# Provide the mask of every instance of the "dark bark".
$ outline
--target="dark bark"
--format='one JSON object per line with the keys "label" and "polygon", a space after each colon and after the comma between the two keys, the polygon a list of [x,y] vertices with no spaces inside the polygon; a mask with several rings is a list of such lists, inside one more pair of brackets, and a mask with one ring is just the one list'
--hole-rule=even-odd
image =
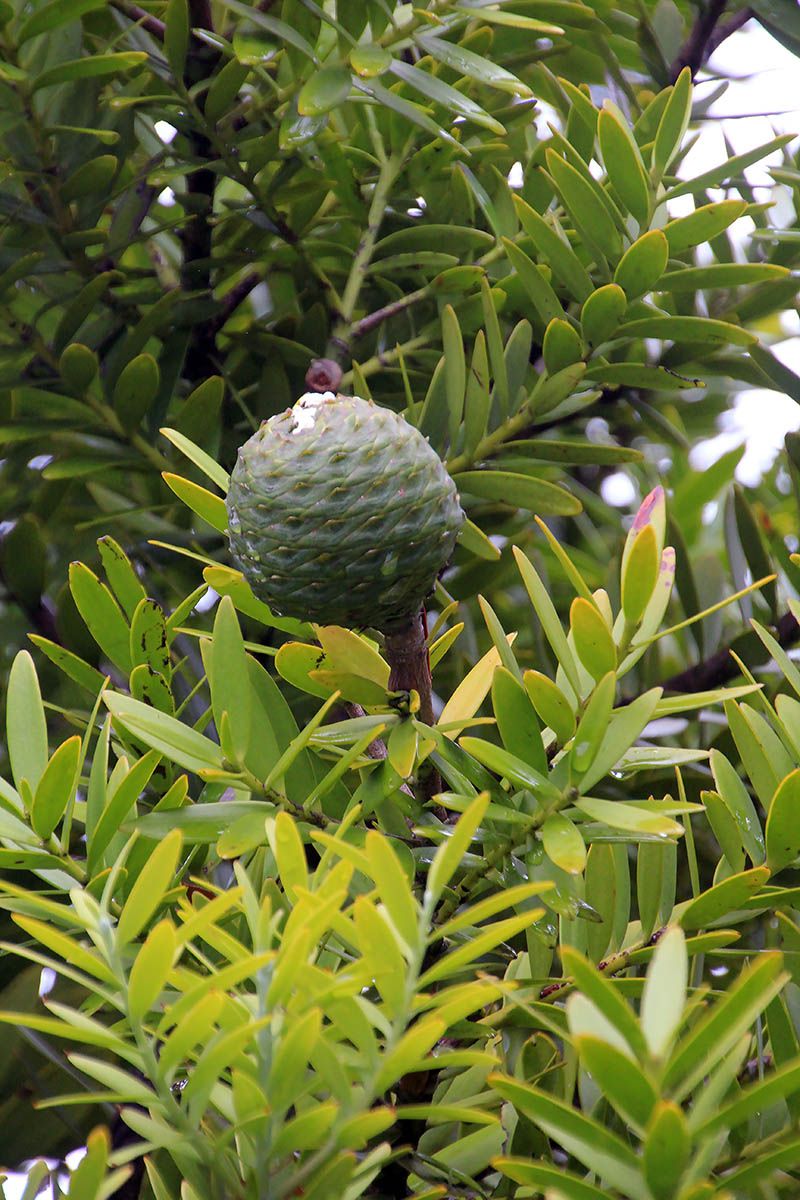
{"label": "dark bark", "polygon": [[687,65],[694,77],[721,42],[745,23],[753,14],[749,8],[741,11],[727,22],[720,24],[722,16],[727,6],[727,0],[709,0],[698,16],[686,40],[681,47],[670,69],[670,78],[673,83]]}
{"label": "dark bark", "polygon": [[[427,644],[427,623],[423,608],[404,630],[385,635],[385,655],[390,667],[388,691],[416,691],[420,699],[419,720],[429,726],[434,726],[435,720],[432,704],[432,686],[429,655]],[[421,798],[429,800],[443,789],[441,777],[428,759],[420,766],[418,776]]]}
{"label": "dark bark", "polygon": [[[662,685],[665,691],[679,693],[695,693],[713,689],[722,686],[738,676],[742,671],[731,653],[732,647],[726,646],[706,659],[667,679]],[[791,613],[785,613],[779,620],[776,627],[772,632],[781,647],[785,649],[800,641],[800,626]],[[751,665],[757,665],[769,656],[759,639],[757,643],[760,653]]]}
{"label": "dark bark", "polygon": [[[198,167],[186,176],[187,220],[181,235],[183,250],[181,284],[184,292],[210,293],[212,286],[213,212],[217,175],[209,167]],[[186,355],[184,375],[193,386],[215,373],[214,356],[215,352],[216,320],[198,323],[193,329]],[[191,39],[183,80],[188,90],[211,75],[219,62],[219,53],[196,39]],[[213,29],[209,0],[189,0],[189,16],[191,28]],[[206,135],[198,130],[189,135],[189,152],[192,160],[209,161],[214,157],[212,145]],[[204,96],[198,101],[202,110]]]}

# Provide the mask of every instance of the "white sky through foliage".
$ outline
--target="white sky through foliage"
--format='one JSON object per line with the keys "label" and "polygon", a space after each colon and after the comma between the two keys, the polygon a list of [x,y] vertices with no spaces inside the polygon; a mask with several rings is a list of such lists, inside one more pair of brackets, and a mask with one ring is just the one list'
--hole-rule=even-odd
{"label": "white sky through foliage", "polygon": [[[711,106],[710,113],[725,120],[706,123],[696,144],[687,155],[679,173],[688,178],[726,160],[725,136],[736,153],[744,153],[783,133],[800,134],[800,95],[797,88],[798,60],[752,20],[722,44],[709,62],[708,81],[698,80],[694,93],[698,101],[718,87],[720,76],[732,78],[726,92]],[[737,394],[734,406],[722,416],[719,435],[692,448],[690,464],[700,471],[743,442],[746,450],[735,472],[739,483],[755,486],[783,446],[786,432],[800,428],[800,407],[789,397],[776,391],[747,388]],[[800,321],[794,310],[781,317],[780,331],[770,328],[757,330],[778,358],[800,374]],[[781,189],[772,189],[767,168],[782,163],[781,150],[746,170],[747,179],[757,190],[756,199],[777,201],[770,214],[770,225],[783,226],[792,215]],[[603,481],[603,499],[622,508],[635,507],[638,500],[630,477],[619,471]],[[743,218],[732,227],[733,238],[743,247],[754,226],[749,218]],[[675,202],[674,217],[692,209],[690,196]],[[797,153],[797,143],[788,145],[790,152]]]}

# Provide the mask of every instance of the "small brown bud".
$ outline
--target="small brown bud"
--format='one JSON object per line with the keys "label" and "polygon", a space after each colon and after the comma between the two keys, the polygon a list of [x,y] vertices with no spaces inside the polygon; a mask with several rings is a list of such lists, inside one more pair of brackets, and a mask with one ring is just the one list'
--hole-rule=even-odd
{"label": "small brown bud", "polygon": [[337,392],[343,376],[343,371],[339,364],[333,360],[328,358],[313,359],[305,377],[305,382],[309,391],[323,393],[328,391]]}

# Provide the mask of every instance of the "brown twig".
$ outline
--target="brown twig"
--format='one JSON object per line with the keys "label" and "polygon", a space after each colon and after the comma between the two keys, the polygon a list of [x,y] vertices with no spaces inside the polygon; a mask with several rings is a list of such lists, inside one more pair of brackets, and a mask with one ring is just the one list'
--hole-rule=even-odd
{"label": "brown twig", "polygon": [[251,271],[237,283],[221,298],[219,312],[209,321],[209,326],[213,326],[215,334],[221,329],[233,313],[261,281],[262,275],[256,271]]}
{"label": "brown twig", "polygon": [[136,23],[143,29],[162,43],[165,37],[165,23],[147,12],[138,5],[124,0],[111,0],[112,6]]}
{"label": "brown twig", "polygon": [[[740,668],[731,653],[732,647],[726,646],[704,660],[667,679],[662,685],[665,691],[688,694],[714,689],[726,683],[740,674]],[[780,646],[785,649],[800,641],[800,626],[791,613],[785,613],[778,621],[774,634]],[[756,664],[769,657],[764,647],[762,656],[756,660]],[[758,647],[763,646],[759,640]]]}
{"label": "brown twig", "polygon": [[[385,637],[385,655],[390,667],[388,691],[416,691],[420,697],[419,721],[433,727],[435,720],[432,703],[432,683],[427,638],[427,623],[424,608],[399,632],[387,633]],[[427,759],[419,768],[419,784],[423,799],[429,800],[442,790],[442,782],[438,772]]]}
{"label": "brown twig", "polygon": [[396,300],[366,315],[352,325],[349,334],[348,342],[351,342],[363,336],[384,321],[406,309],[429,294],[430,289],[426,286]]}
{"label": "brown twig", "polygon": [[694,24],[688,37],[681,47],[670,68],[670,79],[673,83],[684,68],[688,66],[693,78],[702,66],[709,54],[709,44],[727,4],[727,0],[709,0],[703,11],[701,11]]}
{"label": "brown twig", "polygon": [[729,37],[743,27],[755,15],[752,8],[746,7],[718,26],[714,31],[708,43],[706,53],[706,59],[710,58],[718,47]]}

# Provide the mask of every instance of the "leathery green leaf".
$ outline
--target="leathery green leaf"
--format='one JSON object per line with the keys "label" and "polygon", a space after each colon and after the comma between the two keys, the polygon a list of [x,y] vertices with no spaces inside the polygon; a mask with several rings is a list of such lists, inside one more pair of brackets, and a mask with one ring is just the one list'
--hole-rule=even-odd
{"label": "leathery green leaf", "polygon": [[8,750],[13,776],[18,787],[22,779],[26,779],[32,790],[36,788],[45,770],[48,760],[47,728],[37,674],[31,655],[26,651],[20,651],[15,657],[9,674],[7,696],[6,728]]}
{"label": "leathery green leaf", "polygon": [[597,247],[603,256],[616,262],[622,253],[622,242],[619,232],[603,201],[598,202],[599,184],[592,185],[574,166],[563,159],[554,150],[547,150],[546,155],[547,167],[564,204],[570,213],[582,236],[590,247]]}
{"label": "leathery green leaf", "polygon": [[461,747],[479,761],[518,786],[553,795],[558,793],[548,782],[546,775],[541,773],[513,753],[484,740],[472,737],[461,737],[458,742]]}
{"label": "leathery green leaf", "polygon": [[652,524],[649,523],[639,530],[631,546],[621,581],[622,606],[626,622],[635,627],[640,622],[656,586],[659,569],[660,555],[655,530]]}
{"label": "leathery green leaf", "polygon": [[586,378],[590,381],[603,385],[619,387],[638,387],[655,390],[683,390],[707,386],[701,380],[682,376],[668,368],[633,362],[618,362],[616,363],[590,365],[586,372]]}
{"label": "leathery green leaf", "polygon": [[383,1059],[375,1085],[376,1091],[383,1091],[403,1075],[431,1050],[434,1045],[443,1035],[446,1028],[444,1022],[435,1016],[424,1020],[413,1026],[404,1034],[396,1045]]}
{"label": "leathery green leaf", "polygon": [[154,1005],[163,987],[172,965],[176,950],[176,939],[174,927],[168,919],[164,919],[151,929],[131,968],[128,991],[128,1003],[130,1016],[135,1021],[141,1020]]}
{"label": "leathery green leaf", "polygon": [[686,216],[668,222],[663,231],[668,241],[670,254],[674,256],[689,248],[711,240],[726,229],[746,211],[747,201],[731,199],[707,204],[696,209]]}
{"label": "leathery green leaf", "polygon": [[570,1033],[573,1038],[587,1034],[601,1039],[618,1050],[622,1054],[630,1054],[630,1047],[614,1025],[606,1017],[591,1000],[581,993],[574,993],[567,997],[565,1009]]}
{"label": "leathery green leaf", "polygon": [[86,565],[74,561],[69,567],[69,583],[73,598],[81,616],[105,656],[127,676],[131,669],[129,626],[123,614],[108,589]]}
{"label": "leathery green leaf", "polygon": [[729,917],[743,906],[768,880],[770,873],[767,867],[757,867],[730,877],[713,886],[683,907],[679,917],[679,923],[684,930],[691,930],[705,928]]}
{"label": "leathery green leaf", "polygon": [[190,21],[187,0],[169,0],[166,11],[164,44],[168,61],[174,75],[179,79],[183,76],[188,50],[190,30]]}
{"label": "leathery green leaf", "polygon": [[701,317],[681,316],[656,316],[623,323],[617,330],[619,336],[634,338],[647,338],[704,344],[729,344],[749,347],[757,340],[755,335],[742,327],[726,322]]}
{"label": "leathery green leaf", "polygon": [[223,762],[219,746],[188,726],[133,699],[111,691],[104,691],[103,698],[106,706],[119,723],[147,744],[169,756],[180,765],[192,771],[203,769],[222,769]]}
{"label": "leathery green leaf", "polygon": [[144,597],[138,603],[131,617],[130,642],[131,661],[134,667],[145,665],[160,674],[168,680],[171,674],[170,655],[166,622],[163,611],[155,600]]}
{"label": "leathery green leaf", "polygon": [[387,745],[388,760],[396,772],[404,779],[408,779],[412,775],[416,761],[418,745],[418,735],[417,730],[412,720],[406,718],[394,725],[389,734]]}
{"label": "leathery green leaf", "polygon": [[179,431],[163,426],[159,431],[166,438],[191,461],[225,494],[228,489],[230,481],[229,474],[204,451]]}
{"label": "leathery green leaf", "polygon": [[[236,609],[246,615],[254,618],[264,624],[301,636],[311,636],[311,626],[306,623],[289,618],[281,618],[274,615],[266,604],[256,598],[249,584],[240,572],[224,566],[208,566],[203,569],[203,577],[208,586],[223,596],[230,595]],[[171,616],[168,625],[174,620]]]}
{"label": "leathery green leaf", "polygon": [[622,288],[616,282],[598,288],[586,299],[581,312],[581,326],[583,335],[590,346],[596,347],[617,335],[619,323],[627,307],[627,298]]}
{"label": "leathery green leaf", "polygon": [[619,762],[630,750],[648,723],[652,719],[662,692],[662,688],[653,688],[630,703],[612,712],[607,729],[603,736],[599,749],[595,753],[591,766],[582,778],[582,788],[588,790]]}
{"label": "leathery green leaf", "polygon": [[426,914],[431,914],[441,894],[458,868],[462,858],[468,849],[486,811],[490,798],[488,793],[481,793],[461,817],[447,839],[438,847],[427,876],[424,903]]}
{"label": "leathery green leaf", "polygon": [[657,1105],[647,1132],[643,1155],[644,1171],[651,1192],[655,1200],[671,1200],[675,1196],[689,1158],[691,1141],[686,1119],[680,1107],[672,1101],[662,1099]]}
{"label": "leathery green leaf", "polygon": [[320,116],[343,104],[350,92],[352,84],[350,72],[343,67],[336,65],[322,68],[310,77],[303,86],[297,100],[298,111],[303,116]]}
{"label": "leathery green leaf", "polygon": [[800,810],[800,769],[795,769],[780,782],[773,798],[766,824],[766,842],[767,864],[772,872],[776,873],[795,860],[800,852],[800,821],[798,817]]}
{"label": "leathery green leaf", "polygon": [[745,852],[742,845],[741,833],[736,818],[720,794],[716,791],[704,790],[700,793],[701,801],[705,808],[707,819],[729,865],[733,874],[741,872],[745,866]]}
{"label": "leathery green leaf", "polygon": [[581,692],[577,666],[560,621],[546,587],[528,558],[519,548],[513,547],[514,556],[525,586],[541,624],[546,638],[576,695]]}
{"label": "leathery green leaf", "polygon": [[144,926],[161,902],[174,877],[182,843],[181,831],[176,829],[170,832],[155,848],[138,876],[124,905],[117,927],[117,934],[121,944],[132,941]]}
{"label": "leathery green leaf", "polygon": [[115,155],[107,154],[98,156],[83,163],[65,180],[60,189],[62,200],[68,203],[95,194],[102,194],[110,185],[119,163]]}
{"label": "leathery green leaf", "polygon": [[472,79],[478,83],[493,87],[520,97],[528,97],[532,95],[530,88],[514,75],[487,59],[465,48],[426,32],[417,31],[413,36],[420,46],[435,59],[443,63],[460,74]]}
{"label": "leathery green leaf", "polygon": [[471,362],[466,381],[464,422],[465,432],[465,453],[469,456],[473,455],[479,443],[486,433],[490,396],[490,378],[484,330],[479,330],[476,336]]}
{"label": "leathery green leaf", "polygon": [[234,762],[241,764],[246,757],[251,734],[252,700],[248,679],[247,657],[237,615],[231,597],[223,597],[218,606],[214,624],[210,661],[210,679],[212,706],[217,727],[221,729],[223,713],[227,713],[231,756]]}
{"label": "leathery green leaf", "polygon": [[572,744],[572,764],[576,772],[583,773],[590,768],[599,749],[606,732],[613,705],[616,689],[616,677],[614,671],[610,669],[600,680],[594,690],[584,711],[579,720]]}
{"label": "leathery green leaf", "polygon": [[593,290],[592,280],[582,263],[569,244],[546,220],[519,196],[515,195],[513,199],[516,210],[525,233],[531,238],[540,254],[549,264],[555,277],[566,287],[576,301],[583,304]]}
{"label": "leathery green leaf", "polygon": [[309,1009],[293,1022],[284,1024],[282,1036],[271,1065],[267,1095],[271,1109],[277,1113],[283,1113],[305,1089],[305,1069],[320,1033],[322,1017],[321,1010],[315,1007]]}
{"label": "leathery green leaf", "polygon": [[279,812],[274,820],[267,818],[266,830],[270,846],[275,857],[282,884],[289,899],[294,902],[297,898],[296,888],[308,889],[309,882],[307,865],[304,846],[295,822],[288,813]]}
{"label": "leathery green leaf", "polygon": [[643,842],[637,847],[637,895],[643,938],[649,939],[654,929],[664,924],[670,917],[675,900],[677,877],[677,845],[673,842],[658,844]]}
{"label": "leathery green leaf", "polygon": [[451,305],[445,305],[441,315],[442,333],[445,365],[444,370],[448,412],[448,431],[451,445],[454,444],[461,423],[464,406],[466,379],[466,368],[462,333],[455,311]]}
{"label": "leathery green leaf", "polygon": [[214,528],[223,533],[227,531],[228,520],[225,501],[201,486],[170,472],[163,472],[162,477],[169,488],[194,512]]}
{"label": "leathery green leaf", "polygon": [[647,972],[641,1005],[641,1024],[650,1055],[655,1059],[664,1059],[682,1019],[688,980],[688,959],[683,931],[679,926],[672,926],[659,940]]}
{"label": "leathery green leaf", "polygon": [[532,476],[497,470],[479,470],[456,473],[453,478],[459,491],[485,499],[508,503],[540,513],[567,515],[575,515],[583,510],[580,502],[563,488]]}
{"label": "leathery green leaf", "polygon": [[365,847],[377,888],[385,909],[401,937],[413,950],[419,938],[419,917],[411,890],[411,885],[389,840],[372,829],[367,835]]}
{"label": "leathery green leaf", "polygon": [[353,907],[353,918],[359,948],[370,973],[391,1017],[397,1016],[402,1010],[404,1002],[405,966],[398,943],[389,925],[380,912],[366,896],[359,896]]}
{"label": "leathery green leaf", "polygon": [[427,71],[418,68],[400,59],[391,59],[389,68],[392,74],[406,82],[433,103],[440,104],[457,116],[470,120],[502,136],[505,132],[504,127],[477,104],[449,84]]}
{"label": "leathery green leaf", "polygon": [[664,837],[678,837],[683,835],[684,827],[670,818],[628,802],[614,802],[591,797],[582,796],[575,801],[575,806],[592,820],[599,821],[614,828]]}
{"label": "leathery green leaf", "polygon": [[614,282],[621,287],[630,301],[650,291],[658,285],[667,266],[669,255],[669,244],[663,230],[649,230],[640,237],[625,251],[616,268],[614,275]]}
{"label": "leathery green leaf", "polygon": [[420,977],[420,988],[426,988],[438,981],[459,973],[482,955],[493,949],[501,943],[507,941],[536,922],[544,913],[544,908],[529,909],[519,915],[495,922],[479,932],[437,961]]}
{"label": "leathery green leaf", "polygon": [[98,540],[98,549],[109,584],[115,596],[130,621],[138,605],[146,596],[146,592],[129,559],[115,539],[107,535]]}
{"label": "leathery green leaf", "polygon": [[[493,646],[467,674],[450,697],[440,715],[438,724],[445,728],[452,722],[462,721],[466,724],[478,709],[489,690],[494,672],[501,660],[497,649]],[[509,643],[513,643],[516,633],[508,636]]]}
{"label": "leathery green leaf", "polygon": [[668,272],[660,278],[660,289],[674,293],[703,290],[715,288],[731,288],[753,285],[784,277],[789,273],[787,268],[767,263],[734,263],[711,264],[699,267],[687,267]]}
{"label": "leathery green leaf", "polygon": [[573,601],[570,610],[570,625],[576,651],[579,658],[594,680],[598,681],[616,668],[616,650],[611,631],[598,608],[583,597],[576,597]]}
{"label": "leathery green leaf", "polygon": [[557,296],[541,269],[513,242],[505,237],[501,239],[511,264],[518,275],[536,310],[542,323],[546,325],[555,318],[564,318],[563,309]]}
{"label": "leathery green leaf", "polygon": [[[754,726],[752,709],[747,710],[746,706],[727,701],[724,706],[727,720],[743,764],[762,805],[767,812],[780,780],[777,768],[780,762],[780,757],[774,754],[775,746],[766,747],[758,735],[760,726]],[[791,768],[791,762],[786,762],[786,774]],[[781,753],[786,754],[783,745],[779,744]],[[774,732],[769,728],[769,733],[775,738]]]}
{"label": "leathery green leaf", "polygon": [[598,119],[598,133],[602,155],[608,176],[618,196],[641,226],[646,225],[649,217],[650,200],[647,176],[637,144],[622,114],[612,102],[606,100]]}
{"label": "leathery green leaf", "polygon": [[581,874],[586,862],[586,846],[578,829],[572,821],[560,813],[554,813],[547,817],[541,828],[541,837],[545,852],[552,862],[569,874]]}
{"label": "leathery green leaf", "polygon": [[642,1031],[632,1009],[622,998],[612,981],[585,960],[584,956],[569,946],[564,946],[564,971],[575,981],[576,985],[595,1005],[639,1058],[644,1058],[646,1054],[646,1043]]}
{"label": "leathery green leaf", "polygon": [[724,755],[715,747],[710,754],[709,763],[717,790],[736,822],[743,847],[755,866],[762,865],[765,857],[765,845],[760,821],[754,804],[747,789],[735,769]]}
{"label": "leathery green leaf", "polygon": [[492,684],[492,703],[502,741],[506,747],[513,747],[515,752],[542,774],[546,776],[548,770],[547,761],[535,709],[528,694],[515,675],[504,667],[499,667],[495,672]]}
{"label": "leathery green leaf", "polygon": [[690,68],[686,66],[681,72],[672,89],[660,120],[653,147],[652,164],[656,180],[660,179],[665,169],[679,149],[690,119],[692,96],[692,74]]}
{"label": "leathery green leaf", "polygon": [[31,811],[31,823],[35,832],[43,839],[49,838],[65,811],[73,794],[77,780],[81,748],[81,739],[77,734],[61,744],[50,759],[36,786]]}
{"label": "leathery green leaf", "polygon": [[581,344],[579,335],[572,325],[566,320],[559,318],[553,318],[547,326],[542,345],[542,354],[547,372],[552,375],[580,360],[581,356]]}
{"label": "leathery green leaf", "polygon": [[376,42],[370,44],[354,46],[350,54],[350,64],[356,74],[363,78],[370,78],[384,73],[390,67],[392,60],[391,54]]}
{"label": "leathery green leaf", "polygon": [[551,729],[560,745],[565,744],[572,736],[576,727],[575,715],[565,695],[549,677],[535,670],[527,670],[523,676],[523,683],[534,707],[545,726]]}
{"label": "leathery green leaf", "polygon": [[113,788],[109,787],[104,806],[93,828],[87,831],[88,852],[87,867],[91,876],[102,863],[103,856],[133,808],[139,796],[149,780],[161,756],[152,749],[120,777],[116,771],[112,776]]}
{"label": "leathery green leaf", "polygon": [[776,952],[764,952],[753,962],[744,967],[740,975],[730,986],[725,995],[706,1011],[682,1038],[666,1066],[663,1083],[677,1101],[681,1101],[721,1058],[732,1049],[758,1016],[785,984],[789,974],[782,970],[782,955]]}
{"label": "leathery green leaf", "polygon": [[134,430],[149,410],[158,393],[160,381],[159,365],[151,354],[139,354],[126,364],[115,383],[113,391],[113,407],[124,428],[128,431]]}
{"label": "leathery green leaf", "polygon": [[500,1157],[493,1160],[493,1166],[509,1179],[536,1189],[535,1194],[545,1194],[549,1196],[562,1196],[569,1200],[609,1200],[608,1192],[582,1178],[565,1171],[561,1166],[555,1167],[541,1161],[534,1161],[528,1158],[510,1158]]}
{"label": "leathery green leaf", "polygon": [[786,145],[793,137],[793,133],[785,133],[760,146],[741,154],[726,158],[722,163],[699,175],[680,182],[668,188],[663,199],[668,201],[687,194],[696,194],[707,188],[717,186],[725,181],[740,178],[745,168]]}
{"label": "leathery green leaf", "polygon": [[596,1036],[585,1033],[574,1038],[581,1060],[593,1077],[607,1098],[625,1120],[641,1133],[649,1119],[658,1097],[650,1079],[632,1059],[614,1046]]}
{"label": "leathery green leaf", "polygon": [[33,12],[23,24],[16,36],[17,44],[20,45],[28,39],[59,28],[98,8],[104,7],[104,0],[64,0],[58,6],[49,5]]}
{"label": "leathery green leaf", "polygon": [[629,1146],[599,1123],[587,1117],[568,1104],[544,1092],[506,1076],[494,1074],[489,1076],[489,1084],[506,1100],[564,1147],[570,1153],[599,1174],[610,1184],[632,1200],[646,1200],[647,1194],[639,1169],[637,1157]]}

